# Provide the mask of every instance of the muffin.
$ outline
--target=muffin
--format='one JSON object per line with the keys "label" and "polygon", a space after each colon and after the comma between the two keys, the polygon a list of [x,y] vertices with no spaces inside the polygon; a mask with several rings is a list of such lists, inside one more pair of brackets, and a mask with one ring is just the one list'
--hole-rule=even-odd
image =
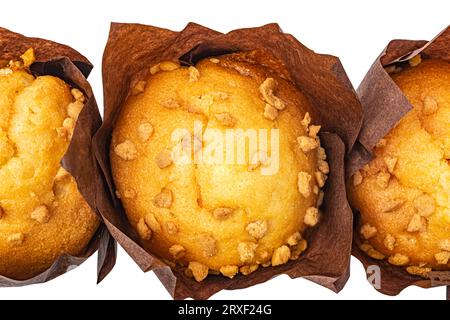
{"label": "muffin", "polygon": [[349,187],[350,203],[360,214],[358,233],[361,239],[361,249],[374,259],[386,259],[391,264],[404,267],[411,274],[426,277],[431,270],[449,270],[450,254],[450,95],[450,63],[436,59],[422,60],[418,55],[409,61],[409,65],[403,68],[397,67],[389,67],[393,79],[413,106],[412,110],[403,117],[400,121],[375,147],[373,160],[361,170],[354,175]]}
{"label": "muffin", "polygon": [[19,280],[29,279],[47,269],[62,254],[77,255],[82,253],[98,228],[99,221],[78,190],[74,178],[62,168],[60,163],[69,145],[78,115],[83,107],[85,98],[82,92],[70,86],[61,79],[51,76],[33,76],[28,69],[34,60],[34,50],[29,48],[17,61],[4,62],[0,67],[0,275]]}
{"label": "muffin", "polygon": [[306,249],[305,230],[316,225],[320,219],[319,207],[323,200],[322,188],[326,181],[329,170],[324,149],[320,146],[319,129],[307,99],[291,82],[281,63],[264,51],[250,51],[202,59],[194,66],[180,66],[178,62],[166,61],[150,67],[148,77],[132,86],[130,96],[123,105],[114,127],[110,149],[110,155],[113,178],[127,216],[143,247],[172,266],[184,266],[186,275],[202,281],[211,273],[232,278],[238,274],[248,275],[260,267],[279,266],[297,258]]}

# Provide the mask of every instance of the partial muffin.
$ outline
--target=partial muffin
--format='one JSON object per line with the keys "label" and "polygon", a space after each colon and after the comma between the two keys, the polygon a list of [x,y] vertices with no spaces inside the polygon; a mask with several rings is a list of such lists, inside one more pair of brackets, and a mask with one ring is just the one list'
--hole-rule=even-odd
{"label": "partial muffin", "polygon": [[392,77],[414,107],[378,144],[374,151],[374,159],[354,176],[349,188],[350,202],[355,209],[360,212],[360,225],[358,231],[363,241],[361,248],[372,257],[376,259],[387,259],[391,264],[406,267],[409,273],[426,277],[431,270],[449,270],[450,264],[450,95],[450,63],[435,59],[421,61],[419,55],[410,60],[410,66],[403,70],[396,68]]}
{"label": "partial muffin", "polygon": [[[320,189],[324,186],[329,170],[324,149],[320,145],[318,134],[320,126],[314,124],[309,101],[290,81],[281,63],[265,52],[252,51],[204,59],[194,66],[186,67],[174,62],[163,62],[150,68],[148,79],[136,83],[122,109],[114,128],[110,150],[113,178],[130,223],[135,229],[144,248],[160,257],[173,266],[177,264],[187,267],[186,274],[201,282],[209,274],[220,274],[232,278],[239,273],[246,275],[255,271],[260,266],[278,266],[298,257],[308,247],[304,235],[305,229],[318,224],[323,193]],[[224,150],[223,157],[211,151],[216,142],[223,147],[227,133],[232,135],[247,132],[267,132],[267,140],[260,138],[256,149],[246,142],[244,156],[239,161],[237,145]],[[278,147],[270,141],[279,141]],[[268,141],[265,147],[259,142]],[[230,156],[230,149],[237,152]]]}
{"label": "partial muffin", "polygon": [[19,280],[28,279],[47,269],[62,254],[77,255],[81,254],[97,230],[99,223],[98,219],[79,192],[74,178],[62,168],[60,163],[69,145],[78,116],[83,107],[85,98],[82,92],[70,86],[61,79],[51,76],[34,77],[27,68],[34,62],[34,49],[30,49],[16,61],[12,61],[0,67],[0,275]]}

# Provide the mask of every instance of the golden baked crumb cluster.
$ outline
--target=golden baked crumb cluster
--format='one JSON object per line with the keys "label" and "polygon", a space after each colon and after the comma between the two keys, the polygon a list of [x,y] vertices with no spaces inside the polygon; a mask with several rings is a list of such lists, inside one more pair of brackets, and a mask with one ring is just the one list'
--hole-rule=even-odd
{"label": "golden baked crumb cluster", "polygon": [[57,257],[64,253],[76,255],[83,251],[98,227],[98,220],[79,192],[72,176],[60,166],[60,162],[68,147],[78,115],[83,107],[85,98],[82,92],[77,89],[72,89],[60,79],[50,76],[33,77],[27,69],[34,61],[34,50],[29,48],[21,57],[21,61],[12,61],[4,66],[0,66],[0,275],[16,279],[25,279],[33,276],[49,267]]}
{"label": "golden baked crumb cluster", "polygon": [[391,68],[394,80],[414,107],[397,125],[390,133],[379,142],[374,151],[375,159],[352,177],[350,197],[352,204],[360,213],[361,224],[358,231],[364,243],[361,247],[368,255],[376,259],[386,259],[393,265],[406,266],[409,273],[426,277],[431,270],[448,270],[450,266],[450,78],[450,63],[439,60],[422,60],[418,54],[407,69]]}
{"label": "golden baked crumb cluster", "polygon": [[[110,152],[114,181],[128,217],[145,248],[161,257],[170,264],[185,265],[187,275],[200,282],[209,274],[220,274],[232,278],[239,273],[247,275],[257,270],[259,266],[277,266],[297,258],[308,247],[303,235],[305,229],[316,225],[320,218],[319,206],[323,200],[323,188],[329,172],[325,151],[320,145],[318,134],[320,127],[312,124],[310,105],[306,98],[287,80],[255,61],[256,51],[204,59],[195,66],[186,67],[171,61],[163,62],[151,67],[147,80],[136,82],[131,89],[131,95],[123,106],[114,129]],[[195,158],[200,151],[206,152],[212,142],[206,138],[206,131],[211,129],[220,134],[242,130],[266,130],[270,137],[274,129],[279,129],[279,167],[274,174],[262,175],[262,169],[272,167],[275,150],[270,143],[251,153],[247,145],[245,162],[194,162],[180,163],[174,159],[188,147],[187,158]],[[183,134],[174,137],[173,133],[182,128],[186,129]],[[193,128],[199,123],[203,126],[200,134]]]}

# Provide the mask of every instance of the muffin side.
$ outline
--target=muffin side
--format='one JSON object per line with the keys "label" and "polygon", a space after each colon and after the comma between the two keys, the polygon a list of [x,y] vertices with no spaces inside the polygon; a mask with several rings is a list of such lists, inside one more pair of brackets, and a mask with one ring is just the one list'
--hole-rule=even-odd
{"label": "muffin side", "polygon": [[390,264],[406,267],[409,273],[426,277],[427,273],[432,270],[448,270],[450,254],[450,164],[450,63],[439,60],[421,60],[418,55],[405,70],[396,70],[392,77],[414,107],[374,149],[374,160],[354,175],[349,187],[349,195],[352,206],[360,212],[360,224],[358,231],[363,241],[361,248],[372,257],[378,259],[387,259]]}
{"label": "muffin side", "polygon": [[72,89],[61,79],[51,76],[40,76],[35,78],[27,69],[34,61],[34,49],[30,49],[17,61],[11,61],[0,69],[0,234],[0,274],[14,279],[21,280],[35,276],[46,269],[62,254],[76,255],[81,254],[97,230],[99,223],[98,219],[79,192],[73,177],[61,167],[60,162],[69,145],[78,116],[84,104],[84,95],[78,89]]}

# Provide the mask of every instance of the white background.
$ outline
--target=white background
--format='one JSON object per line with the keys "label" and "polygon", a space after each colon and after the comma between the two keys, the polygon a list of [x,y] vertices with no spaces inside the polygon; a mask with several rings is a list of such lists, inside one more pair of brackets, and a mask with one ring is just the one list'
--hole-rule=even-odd
{"label": "white background", "polygon": [[[110,22],[133,22],[180,30],[191,20],[222,32],[238,28],[259,26],[271,22],[278,22],[284,31],[292,34],[305,45],[317,52],[339,56],[353,84],[356,88],[373,61],[389,41],[396,38],[415,39],[431,39],[450,23],[450,4],[449,0],[423,1],[389,1],[385,0],[369,1],[351,0],[311,1],[277,0],[239,1],[234,0],[220,1],[185,1],[165,0],[143,1],[128,0],[112,1],[75,1],[23,0],[16,6],[11,4],[3,9],[0,18],[0,26],[30,36],[45,38],[67,44],[84,54],[96,66],[89,78],[100,106],[102,105],[101,66],[102,52],[107,39]],[[169,295],[153,273],[144,274],[120,248],[117,265],[112,272],[100,285],[96,285],[96,256],[92,258],[80,267],[46,284],[20,288],[0,288],[0,300],[21,298],[58,299],[170,299]],[[345,288],[337,295],[329,290],[302,279],[291,280],[286,276],[281,276],[266,283],[243,290],[221,292],[212,297],[218,299],[443,299],[445,295],[444,287],[425,290],[414,287],[407,288],[398,297],[390,298],[375,291],[366,281],[363,266],[352,257],[351,277]]]}

